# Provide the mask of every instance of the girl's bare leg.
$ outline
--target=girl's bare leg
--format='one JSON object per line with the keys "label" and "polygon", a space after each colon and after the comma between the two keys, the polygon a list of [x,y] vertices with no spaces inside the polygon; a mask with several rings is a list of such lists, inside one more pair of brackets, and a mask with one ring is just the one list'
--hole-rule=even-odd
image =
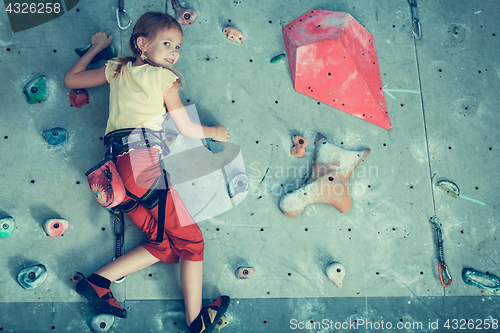
{"label": "girl's bare leg", "polygon": [[202,293],[203,271],[203,261],[191,261],[183,259],[181,261],[181,283],[184,297],[186,318],[188,327],[198,315],[201,309],[202,303]]}
{"label": "girl's bare leg", "polygon": [[139,246],[121,256],[94,273],[104,277],[112,282],[122,277],[130,274],[140,270],[149,266],[159,261],[159,260],[150,253],[142,246]]}

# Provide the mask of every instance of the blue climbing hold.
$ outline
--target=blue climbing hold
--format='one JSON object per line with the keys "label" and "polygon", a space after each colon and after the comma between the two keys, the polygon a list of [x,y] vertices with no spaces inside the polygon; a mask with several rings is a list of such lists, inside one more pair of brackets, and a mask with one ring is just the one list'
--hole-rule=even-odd
{"label": "blue climbing hold", "polygon": [[213,153],[215,154],[223,152],[226,146],[226,142],[216,141],[209,138],[207,138],[202,141],[204,141],[204,145]]}
{"label": "blue climbing hold", "polygon": [[482,273],[471,268],[463,268],[462,273],[462,279],[467,285],[475,286],[493,294],[500,294],[500,280],[497,276]]}
{"label": "blue climbing hold", "polygon": [[38,265],[29,266],[21,270],[18,274],[17,278],[19,283],[23,288],[27,290],[31,290],[36,288],[40,286],[46,279],[48,275],[47,270],[45,266],[41,264],[36,264]]}
{"label": "blue climbing hold", "polygon": [[10,217],[7,217],[0,219],[0,237],[5,238],[3,237],[7,237],[12,233],[15,228],[15,223],[14,218],[9,216]]}
{"label": "blue climbing hold", "polygon": [[63,128],[57,127],[58,128],[54,128],[44,131],[43,134],[44,138],[45,138],[49,145],[53,146],[58,145],[65,141],[67,139],[68,135],[67,131]]}
{"label": "blue climbing hold", "polygon": [[31,81],[25,86],[23,91],[26,95],[29,104],[39,103],[47,98],[48,94],[46,90],[46,81],[45,76],[41,76],[36,78]]}

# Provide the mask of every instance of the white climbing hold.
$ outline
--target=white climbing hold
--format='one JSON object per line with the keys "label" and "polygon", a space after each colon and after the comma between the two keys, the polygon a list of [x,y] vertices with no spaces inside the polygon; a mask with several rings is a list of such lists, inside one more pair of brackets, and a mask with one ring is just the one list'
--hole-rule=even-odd
{"label": "white climbing hold", "polygon": [[326,273],[329,278],[339,289],[343,289],[343,278],[345,277],[346,273],[345,267],[340,263],[338,262],[333,262],[327,267],[326,272]]}
{"label": "white climbing hold", "polygon": [[103,313],[93,317],[91,321],[91,328],[94,333],[106,332],[111,328],[114,323],[114,316],[109,314],[105,314]]}

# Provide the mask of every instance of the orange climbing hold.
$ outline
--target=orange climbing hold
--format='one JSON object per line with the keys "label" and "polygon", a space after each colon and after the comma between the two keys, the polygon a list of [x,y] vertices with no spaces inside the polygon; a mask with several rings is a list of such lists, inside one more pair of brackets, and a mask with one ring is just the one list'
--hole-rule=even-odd
{"label": "orange climbing hold", "polygon": [[292,156],[303,157],[305,156],[305,149],[308,144],[307,140],[304,137],[296,135],[293,138],[294,145],[291,151]]}
{"label": "orange climbing hold", "polygon": [[239,44],[243,44],[244,40],[243,39],[242,32],[234,27],[230,26],[226,26],[223,30],[223,32],[227,37],[227,39],[231,40]]}
{"label": "orange climbing hold", "polygon": [[323,10],[312,9],[284,27],[283,31],[294,87],[296,91],[388,130],[392,129],[387,109],[380,74],[373,36],[350,15],[346,13]]}
{"label": "orange climbing hold", "polygon": [[171,2],[173,8],[175,12],[175,17],[179,24],[183,25],[187,25],[191,23],[195,20],[197,15],[196,11],[182,7],[179,3],[178,0],[172,0]]}
{"label": "orange climbing hold", "polygon": [[358,164],[370,153],[370,149],[366,149],[357,151],[350,151],[329,143],[322,134],[317,133],[315,142],[316,146],[315,157],[310,176],[304,184],[298,189],[286,194],[280,201],[280,209],[285,216],[294,217],[300,215],[309,204],[320,203],[326,203],[336,208],[343,214],[347,213],[352,206],[349,181],[352,173]]}

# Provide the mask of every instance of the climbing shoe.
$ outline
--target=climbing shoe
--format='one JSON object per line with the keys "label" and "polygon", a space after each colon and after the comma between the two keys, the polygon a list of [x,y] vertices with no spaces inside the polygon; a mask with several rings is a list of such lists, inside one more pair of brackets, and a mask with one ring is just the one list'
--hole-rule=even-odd
{"label": "climbing shoe", "polygon": [[103,288],[99,287],[88,281],[88,279],[85,279],[77,284],[76,289],[77,293],[84,297],[92,304],[103,311],[121,318],[127,318],[127,310],[119,306],[117,301],[112,294],[111,289],[107,288]]}
{"label": "climbing shoe", "polygon": [[190,333],[208,333],[212,332],[215,327],[228,308],[231,299],[227,296],[220,296],[216,301],[210,304],[201,310],[199,314],[191,324],[189,327]]}

